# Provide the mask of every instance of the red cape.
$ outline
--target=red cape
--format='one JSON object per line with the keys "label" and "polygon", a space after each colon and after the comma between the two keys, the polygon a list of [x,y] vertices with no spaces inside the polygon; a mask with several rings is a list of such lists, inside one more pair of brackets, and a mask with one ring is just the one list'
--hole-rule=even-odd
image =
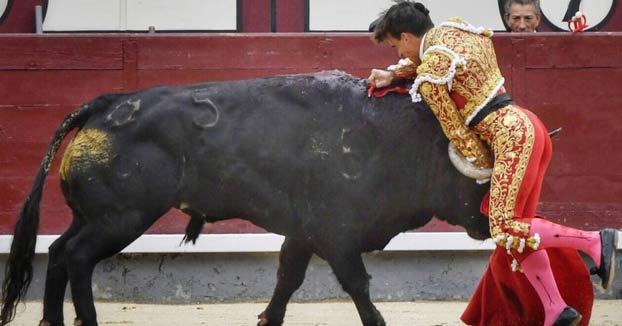
{"label": "red cape", "polygon": [[[493,253],[487,268],[461,319],[465,324],[473,326],[542,326],[544,321],[544,312],[540,301],[535,291],[522,272],[511,272],[511,258],[503,248],[498,247]],[[551,262],[551,266],[561,294],[568,305],[576,309],[584,316],[579,326],[587,326],[590,320],[594,297],[593,288],[588,270],[576,249],[552,248],[547,250]]]}

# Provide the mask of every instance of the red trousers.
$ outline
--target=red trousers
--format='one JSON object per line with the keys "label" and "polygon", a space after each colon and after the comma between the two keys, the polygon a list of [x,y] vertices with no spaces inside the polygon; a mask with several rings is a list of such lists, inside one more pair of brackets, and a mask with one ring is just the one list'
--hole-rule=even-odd
{"label": "red trousers", "polygon": [[[535,217],[541,191],[544,176],[552,155],[552,148],[551,141],[546,128],[540,120],[532,113],[524,109],[512,106],[508,106],[491,114],[475,127],[476,132],[488,142],[494,154],[494,161],[493,174],[491,178],[491,189],[487,196],[482,202],[482,211],[489,216],[491,233],[491,237],[505,240],[509,236],[516,238],[528,238],[530,229],[529,220]],[[514,241],[515,249],[519,241]]]}
{"label": "red trousers", "polygon": [[[473,129],[488,142],[495,156],[495,162],[491,179],[491,190],[482,203],[482,212],[490,217],[492,238],[501,240],[501,246],[494,251],[489,264],[466,310],[460,319],[468,325],[489,326],[541,326],[544,321],[544,311],[536,292],[522,273],[512,271],[511,265],[514,258],[519,262],[531,252],[529,234],[530,220],[536,217],[536,210],[539,200],[544,176],[552,154],[551,141],[545,126],[534,114],[524,109],[513,106],[508,106],[490,114]],[[559,290],[566,303],[578,310],[584,317],[581,325],[585,325],[589,322],[593,300],[593,291],[588,272],[578,252],[572,249],[546,249],[551,261],[551,265]],[[512,256],[508,255],[505,245],[509,237],[513,237],[510,244]],[[524,245],[519,252],[520,242],[513,239],[524,239]]]}

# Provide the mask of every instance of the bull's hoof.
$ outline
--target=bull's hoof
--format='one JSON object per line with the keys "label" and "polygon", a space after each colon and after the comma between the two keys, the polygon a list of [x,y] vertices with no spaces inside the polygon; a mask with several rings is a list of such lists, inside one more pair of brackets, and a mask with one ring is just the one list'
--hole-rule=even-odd
{"label": "bull's hoof", "polygon": [[368,326],[366,325],[373,326],[386,326],[386,324],[384,320],[381,320],[379,321],[367,324],[364,324],[364,326]]}
{"label": "bull's hoof", "polygon": [[364,322],[363,325],[366,326],[386,326],[386,323],[383,318],[380,314],[381,313],[377,312],[377,318],[374,320],[369,320]]}
{"label": "bull's hoof", "polygon": [[84,324],[81,319],[76,318],[74,321],[74,324],[72,325],[77,326],[84,326]]}
{"label": "bull's hoof", "polygon": [[282,321],[280,322],[270,321],[268,317],[266,315],[265,311],[258,315],[259,322],[258,320],[257,326],[280,326],[284,323]]}
{"label": "bull's hoof", "polygon": [[55,323],[44,320],[41,320],[38,326],[64,326],[64,323],[62,322]]}
{"label": "bull's hoof", "polygon": [[269,325],[267,317],[265,315],[265,311],[258,315],[259,322],[258,320],[257,326],[267,326]]}

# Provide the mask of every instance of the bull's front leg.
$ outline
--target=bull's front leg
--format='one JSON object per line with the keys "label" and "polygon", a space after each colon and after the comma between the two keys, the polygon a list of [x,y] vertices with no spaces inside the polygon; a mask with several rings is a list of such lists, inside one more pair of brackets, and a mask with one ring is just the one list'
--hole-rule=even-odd
{"label": "bull's front leg", "polygon": [[370,277],[367,273],[359,251],[344,252],[342,249],[326,258],[342,287],[352,298],[354,302],[364,326],[385,326],[386,324],[381,314],[371,301],[369,291],[369,281]]}
{"label": "bull's front leg", "polygon": [[258,326],[278,326],[282,325],[285,313],[286,306],[292,295],[300,286],[304,282],[305,273],[311,257],[312,253],[306,244],[300,241],[287,237],[284,242],[281,248],[279,260],[279,268],[277,274],[277,284],[271,300],[267,308],[259,316]]}

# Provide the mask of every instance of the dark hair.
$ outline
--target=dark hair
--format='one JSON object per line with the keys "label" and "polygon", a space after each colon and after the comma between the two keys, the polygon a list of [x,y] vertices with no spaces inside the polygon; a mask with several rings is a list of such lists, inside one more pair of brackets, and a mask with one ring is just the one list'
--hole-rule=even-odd
{"label": "dark hair", "polygon": [[510,9],[513,4],[526,5],[532,5],[536,8],[536,12],[539,16],[541,13],[540,4],[540,0],[507,0],[505,3],[504,9],[505,11],[505,15],[508,15]]}
{"label": "dark hair", "polygon": [[384,41],[387,35],[391,35],[392,37],[399,38],[402,32],[407,32],[419,37],[423,36],[427,31],[434,27],[434,25],[429,15],[429,10],[421,3],[410,1],[399,1],[389,8],[385,13],[381,14],[380,19],[375,21],[374,32],[373,38],[378,43]]}

